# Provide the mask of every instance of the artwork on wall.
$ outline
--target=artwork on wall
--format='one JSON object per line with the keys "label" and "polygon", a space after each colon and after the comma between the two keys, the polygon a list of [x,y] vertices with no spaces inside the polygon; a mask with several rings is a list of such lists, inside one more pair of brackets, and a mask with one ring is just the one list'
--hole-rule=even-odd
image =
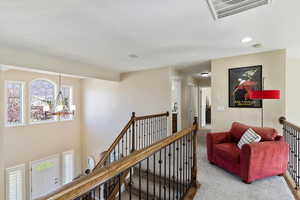
{"label": "artwork on wall", "polygon": [[261,108],[262,106],[262,101],[260,100],[256,100],[250,99],[250,92],[253,90],[262,90],[262,66],[260,65],[258,66],[252,66],[248,67],[236,68],[229,69],[229,107],[252,108]]}

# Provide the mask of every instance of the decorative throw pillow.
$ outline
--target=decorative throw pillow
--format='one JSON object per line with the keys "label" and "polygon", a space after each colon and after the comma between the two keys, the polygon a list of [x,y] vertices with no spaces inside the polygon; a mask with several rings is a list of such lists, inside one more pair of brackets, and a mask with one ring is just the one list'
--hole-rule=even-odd
{"label": "decorative throw pillow", "polygon": [[238,147],[241,149],[244,144],[250,144],[254,142],[259,142],[261,140],[261,136],[256,133],[256,132],[252,130],[254,129],[248,128],[250,129],[247,129],[245,133],[242,136],[239,142],[238,143]]}

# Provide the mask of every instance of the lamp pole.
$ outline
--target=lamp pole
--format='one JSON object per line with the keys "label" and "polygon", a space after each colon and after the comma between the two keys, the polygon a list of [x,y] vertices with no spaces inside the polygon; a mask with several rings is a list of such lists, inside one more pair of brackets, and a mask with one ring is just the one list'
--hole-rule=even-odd
{"label": "lamp pole", "polygon": [[[261,107],[262,105],[261,110],[261,126],[263,129],[264,125],[264,111],[263,98],[261,100],[261,105],[262,103]],[[264,90],[264,86],[265,82],[264,84],[265,80],[265,77],[263,77],[262,80],[262,91]]]}

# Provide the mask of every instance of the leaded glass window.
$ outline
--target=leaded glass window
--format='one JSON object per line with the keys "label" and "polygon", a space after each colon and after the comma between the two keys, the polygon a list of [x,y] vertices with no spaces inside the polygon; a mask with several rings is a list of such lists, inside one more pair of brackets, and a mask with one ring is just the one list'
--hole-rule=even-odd
{"label": "leaded glass window", "polygon": [[55,95],[55,84],[47,80],[39,79],[31,82],[30,89],[30,114],[31,122],[47,121],[56,119],[56,117],[48,113],[50,112],[54,109]]}
{"label": "leaded glass window", "polygon": [[11,81],[7,81],[6,84],[6,99],[7,103],[6,116],[6,124],[9,126],[21,125],[24,121],[23,112],[23,103],[24,105],[23,98],[23,85],[25,85],[21,82]]}

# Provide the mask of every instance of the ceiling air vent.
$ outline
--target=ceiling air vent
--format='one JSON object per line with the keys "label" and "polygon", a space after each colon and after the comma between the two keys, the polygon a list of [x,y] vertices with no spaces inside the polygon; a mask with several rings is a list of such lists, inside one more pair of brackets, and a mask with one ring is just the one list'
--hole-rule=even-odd
{"label": "ceiling air vent", "polygon": [[215,19],[218,19],[236,14],[250,9],[269,4],[272,1],[270,0],[207,0],[208,4]]}

